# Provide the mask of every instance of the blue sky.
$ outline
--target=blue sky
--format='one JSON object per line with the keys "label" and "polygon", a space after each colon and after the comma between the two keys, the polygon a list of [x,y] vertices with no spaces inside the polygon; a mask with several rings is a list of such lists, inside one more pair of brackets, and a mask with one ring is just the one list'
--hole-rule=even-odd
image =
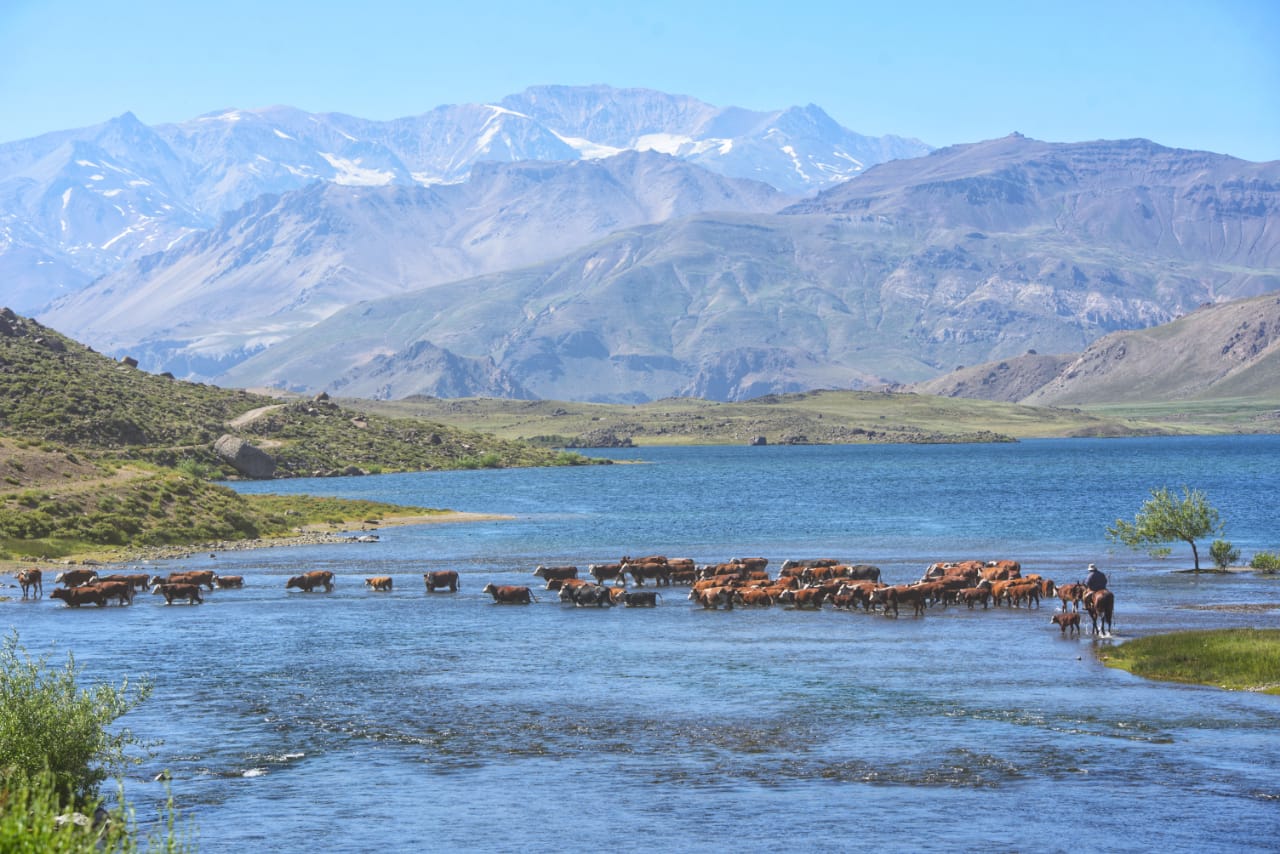
{"label": "blue sky", "polygon": [[343,112],[375,120],[418,114],[442,104],[493,101],[531,85],[603,83],[689,94],[715,105],[767,109],[815,103],[846,127],[862,133],[910,135],[936,146],[1019,133],[1050,141],[1145,137],[1165,145],[1226,153],[1252,160],[1280,160],[1280,0],[1084,0],[1044,2],[783,3],[644,0],[623,4],[606,2],[438,3],[405,0],[303,1],[0,0],[0,142],[93,124],[130,110],[148,124],[178,121],[227,107],[251,108],[284,104],[315,112]]}

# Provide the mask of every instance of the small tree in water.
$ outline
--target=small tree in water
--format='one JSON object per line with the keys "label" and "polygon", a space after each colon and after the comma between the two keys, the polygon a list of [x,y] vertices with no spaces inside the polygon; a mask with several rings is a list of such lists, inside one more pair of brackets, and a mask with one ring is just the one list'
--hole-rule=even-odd
{"label": "small tree in water", "polygon": [[1225,571],[1230,566],[1236,563],[1240,557],[1240,551],[1232,546],[1231,542],[1216,538],[1210,546],[1210,557],[1219,570]]}
{"label": "small tree in water", "polygon": [[1195,572],[1201,571],[1196,540],[1209,535],[1220,533],[1223,527],[1216,509],[1210,505],[1204,493],[1184,486],[1180,499],[1166,487],[1152,489],[1150,498],[1142,506],[1131,523],[1120,519],[1106,529],[1108,538],[1135,550],[1166,542],[1181,541],[1188,543],[1192,548]]}

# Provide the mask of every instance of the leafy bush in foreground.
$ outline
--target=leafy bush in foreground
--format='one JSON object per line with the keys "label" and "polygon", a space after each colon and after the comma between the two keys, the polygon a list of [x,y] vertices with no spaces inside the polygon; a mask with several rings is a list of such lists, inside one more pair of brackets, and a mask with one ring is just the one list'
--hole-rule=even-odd
{"label": "leafy bush in foreground", "polygon": [[118,688],[104,684],[81,690],[75,682],[79,672],[71,655],[63,667],[50,667],[45,656],[34,660],[19,646],[16,633],[5,638],[0,653],[0,851],[39,854],[89,854],[93,852],[181,852],[195,849],[178,835],[172,800],[162,809],[162,822],[140,842],[130,807],[121,795],[114,810],[105,811],[96,789],[111,774],[118,774],[132,760],[124,751],[139,742],[126,730],[111,734],[106,727],[150,696],[150,683],[130,684],[127,680]]}
{"label": "leafy bush in foreground", "polygon": [[47,656],[34,660],[20,648],[16,633],[6,637],[0,650],[0,770],[8,786],[21,779],[36,784],[44,775],[63,804],[92,799],[101,783],[132,761],[125,751],[139,742],[127,729],[113,734],[106,727],[149,697],[152,686],[147,682],[131,684],[126,680],[119,688],[103,683],[81,691],[76,682],[79,671],[71,654],[63,667],[49,666]]}

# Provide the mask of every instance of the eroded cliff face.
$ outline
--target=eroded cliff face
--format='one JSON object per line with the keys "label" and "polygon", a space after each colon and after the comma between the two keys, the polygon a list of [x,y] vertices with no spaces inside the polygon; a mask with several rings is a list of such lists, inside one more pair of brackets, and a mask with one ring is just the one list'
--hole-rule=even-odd
{"label": "eroded cliff face", "polygon": [[962,369],[936,379],[904,386],[902,390],[957,397],[968,397],[1040,405],[1068,406],[1109,402],[1132,403],[1225,398],[1274,398],[1280,394],[1280,295],[1269,295],[1202,307],[1169,323],[1149,328],[1117,332],[1099,338],[1081,352],[1051,355],[1030,354]]}

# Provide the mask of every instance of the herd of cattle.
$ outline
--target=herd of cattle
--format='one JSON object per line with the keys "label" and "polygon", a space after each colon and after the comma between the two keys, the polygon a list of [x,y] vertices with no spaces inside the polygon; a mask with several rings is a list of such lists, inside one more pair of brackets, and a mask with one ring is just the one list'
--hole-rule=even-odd
{"label": "herd of cattle", "polygon": [[[538,566],[532,574],[545,582],[544,590],[554,591],[561,603],[582,607],[656,607],[662,593],[641,588],[650,580],[658,587],[688,586],[687,599],[706,610],[782,605],[797,609],[819,610],[828,604],[837,609],[877,612],[896,617],[906,608],[919,617],[935,606],[1038,608],[1044,598],[1057,598],[1062,608],[1050,618],[1063,634],[1079,634],[1082,609],[1090,617],[1094,634],[1111,632],[1115,596],[1108,590],[1089,591],[1082,583],[1059,584],[1035,574],[1023,576],[1019,562],[1010,560],[944,562],[931,564],[918,582],[890,585],[881,581],[879,567],[824,559],[784,562],[776,577],[769,576],[766,558],[739,558],[718,564],[696,565],[692,559],[655,556],[641,558],[624,557],[616,563],[588,565],[589,580],[580,577],[577,566]],[[62,585],[49,594],[74,608],[83,605],[131,604],[136,592],[149,589],[168,603],[202,604],[201,589],[243,588],[243,576],[218,575],[211,570],[173,572],[164,577],[144,573],[100,576],[94,569],[77,569],[58,573],[54,583]],[[538,601],[530,586],[488,584],[481,590],[499,604],[527,604]],[[334,573],[313,570],[287,579],[285,589],[306,592],[334,590]],[[461,580],[455,570],[423,573],[426,592],[458,592]],[[36,568],[17,573],[24,598],[43,595],[43,573]],[[393,590],[392,576],[366,577],[364,585],[379,593]]]}

